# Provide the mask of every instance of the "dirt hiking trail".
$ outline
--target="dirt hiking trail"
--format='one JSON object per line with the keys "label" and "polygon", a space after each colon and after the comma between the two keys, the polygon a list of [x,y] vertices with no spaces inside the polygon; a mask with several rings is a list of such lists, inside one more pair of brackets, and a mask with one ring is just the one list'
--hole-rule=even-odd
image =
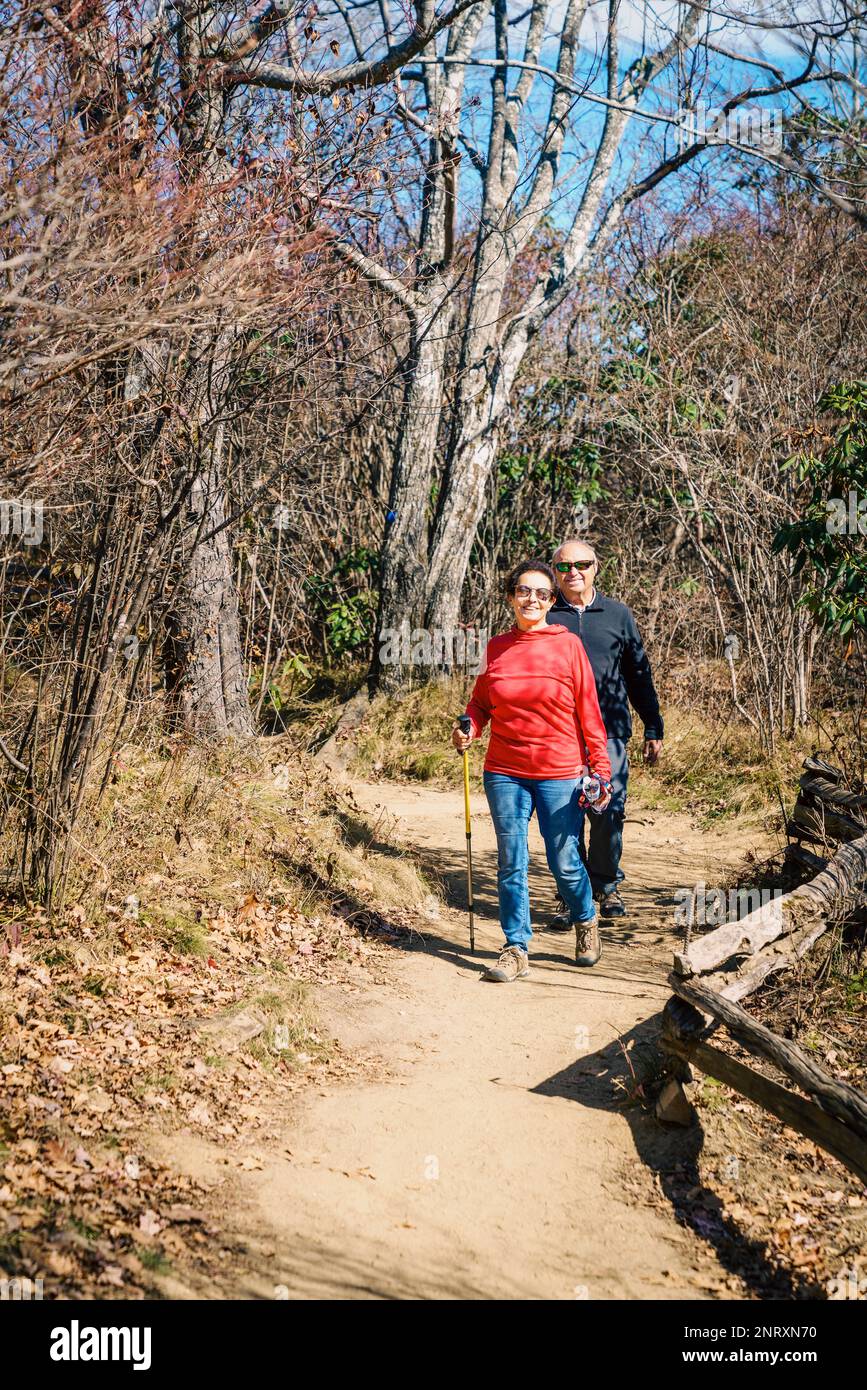
{"label": "dirt hiking trail", "polygon": [[[638,1197],[659,1166],[696,1152],[696,1133],[660,1127],[638,1104],[624,1105],[630,1072],[626,1058],[638,1055],[669,992],[664,982],[675,940],[672,891],[703,878],[713,883],[755,843],[756,833],[742,829],[702,835],[685,816],[632,810],[626,828],[624,862],[629,915],[603,927],[603,957],[592,970],[573,966],[574,936],[546,930],[554,896],[535,819],[530,828],[533,933],[530,978],[502,986],[479,982],[480,971],[503,943],[496,916],[496,847],[486,802],[473,797],[473,840],[477,906],[475,956],[469,955],[466,912],[449,907],[430,923],[430,931],[388,954],[388,984],[367,982],[316,990],[322,1021],[340,1043],[372,1064],[359,1081],[309,1091],[285,1122],[285,1139],[267,1150],[260,1170],[241,1174],[222,1202],[226,1230],[247,1252],[217,1289],[173,1290],[202,1296],[318,1298],[629,1299],[744,1297],[713,1251],[663,1203],[652,1207]],[[353,781],[353,793],[375,823],[385,807],[400,842],[417,847],[446,882],[452,903],[466,900],[462,793]],[[176,1134],[163,1140],[164,1155],[195,1176],[226,1175],[216,1164],[220,1146]]]}

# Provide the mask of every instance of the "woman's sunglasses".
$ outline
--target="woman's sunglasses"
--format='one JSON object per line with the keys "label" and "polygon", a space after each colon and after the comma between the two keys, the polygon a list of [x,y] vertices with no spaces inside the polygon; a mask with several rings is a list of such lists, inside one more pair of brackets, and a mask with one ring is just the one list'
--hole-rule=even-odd
{"label": "woman's sunglasses", "polygon": [[535,594],[538,600],[545,602],[553,598],[554,594],[552,590],[548,588],[532,588],[526,585],[518,585],[514,591],[516,597],[522,599],[528,598]]}

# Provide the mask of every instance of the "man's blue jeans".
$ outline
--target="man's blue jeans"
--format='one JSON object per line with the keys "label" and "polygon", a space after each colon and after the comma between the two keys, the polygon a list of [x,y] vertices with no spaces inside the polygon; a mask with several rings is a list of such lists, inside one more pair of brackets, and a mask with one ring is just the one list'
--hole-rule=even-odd
{"label": "man's blue jeans", "polygon": [[579,841],[583,812],[578,803],[579,779],[534,779],[484,771],[484,784],[498,843],[498,868],[497,877],[500,921],[507,943],[527,951],[532,936],[528,878],[528,826],[534,809],[545,845],[547,862],[574,922],[593,920],[594,908],[590,881],[581,857]]}

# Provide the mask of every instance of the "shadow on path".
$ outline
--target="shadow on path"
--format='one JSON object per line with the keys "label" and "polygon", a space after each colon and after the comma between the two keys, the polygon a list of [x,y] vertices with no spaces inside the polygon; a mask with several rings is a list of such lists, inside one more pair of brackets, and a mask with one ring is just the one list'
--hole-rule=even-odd
{"label": "shadow on path", "polygon": [[637,1154],[644,1166],[658,1178],[659,1191],[669,1203],[678,1223],[694,1232],[713,1249],[723,1268],[739,1276],[758,1298],[780,1300],[825,1299],[825,1290],[807,1275],[780,1269],[769,1258],[771,1251],[766,1242],[749,1237],[728,1213],[718,1195],[702,1184],[698,1162],[704,1143],[704,1131],[697,1115],[689,1129],[661,1124],[639,1100],[618,1102],[615,1089],[618,1078],[623,1084],[625,1097],[634,1078],[624,1057],[644,1054],[652,1068],[661,1021],[660,1012],[627,1031],[605,1048],[585,1056],[556,1073],[534,1089],[537,1094],[562,1097],[587,1108],[617,1111],[628,1122]]}

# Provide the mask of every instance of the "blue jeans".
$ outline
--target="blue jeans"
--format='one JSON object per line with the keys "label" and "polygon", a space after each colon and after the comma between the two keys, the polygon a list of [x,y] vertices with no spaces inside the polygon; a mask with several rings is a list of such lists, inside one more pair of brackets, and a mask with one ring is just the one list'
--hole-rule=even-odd
{"label": "blue jeans", "polygon": [[579,788],[578,779],[534,779],[484,771],[484,786],[497,838],[498,852],[497,878],[500,922],[508,945],[516,945],[526,952],[532,936],[528,878],[528,826],[534,809],[545,845],[547,862],[574,922],[593,920],[594,908],[590,880],[581,858],[579,841],[582,811],[578,804]]}
{"label": "blue jeans", "polygon": [[584,844],[584,825],[580,830],[581,855],[587,869],[594,894],[600,897],[617,889],[625,876],[620,864],[622,852],[628,776],[627,744],[623,740],[607,739],[607,749],[612,771],[612,797],[608,807],[600,816],[588,811],[585,817],[588,843],[586,850]]}

